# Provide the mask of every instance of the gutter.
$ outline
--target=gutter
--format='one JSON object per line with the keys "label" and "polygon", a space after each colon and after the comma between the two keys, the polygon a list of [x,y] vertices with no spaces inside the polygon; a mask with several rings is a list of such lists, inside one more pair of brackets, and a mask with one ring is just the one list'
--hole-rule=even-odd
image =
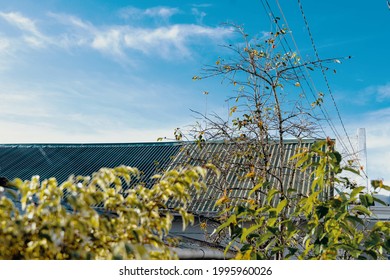
{"label": "gutter", "polygon": [[231,252],[227,251],[226,255],[222,252],[220,250],[209,248],[189,249],[191,248],[171,248],[171,251],[177,254],[178,258],[181,260],[225,260],[229,259],[234,258],[235,255]]}

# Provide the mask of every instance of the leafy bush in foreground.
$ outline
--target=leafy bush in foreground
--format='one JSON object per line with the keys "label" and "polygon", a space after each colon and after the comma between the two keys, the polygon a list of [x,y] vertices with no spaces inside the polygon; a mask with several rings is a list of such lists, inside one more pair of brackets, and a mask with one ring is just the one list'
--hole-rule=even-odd
{"label": "leafy bush in foreground", "polygon": [[[0,259],[169,259],[177,257],[169,251],[165,238],[171,227],[174,212],[180,213],[184,226],[194,218],[185,209],[191,193],[200,190],[203,186],[202,180],[206,175],[206,169],[198,167],[169,171],[160,176],[156,176],[156,183],[149,189],[140,185],[123,192],[123,185],[130,183],[131,177],[138,176],[139,170],[125,166],[115,168],[103,168],[89,177],[71,177],[60,186],[54,177],[40,182],[38,175],[27,181],[16,179],[0,188]],[[168,201],[176,201],[177,208],[168,210]],[[99,208],[93,207],[93,205],[103,205]]]}

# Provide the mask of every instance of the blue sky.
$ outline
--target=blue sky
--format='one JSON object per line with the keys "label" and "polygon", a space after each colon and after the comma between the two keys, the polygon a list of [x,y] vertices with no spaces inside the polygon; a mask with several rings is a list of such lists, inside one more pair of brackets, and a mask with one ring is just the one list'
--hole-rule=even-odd
{"label": "blue sky", "polygon": [[[223,114],[227,112],[226,98],[231,90],[217,79],[194,82],[191,78],[200,72],[203,65],[214,63],[219,55],[226,53],[219,45],[237,42],[238,38],[229,27],[221,24],[227,22],[243,25],[247,33],[257,37],[271,30],[271,25],[261,0],[233,1],[134,1],[72,0],[10,1],[0,0],[0,119],[0,143],[64,142],[125,142],[154,141],[159,137],[171,137],[175,127],[183,127],[195,122],[191,109],[202,112],[206,110]],[[347,131],[353,142],[357,128],[365,127],[367,131],[368,171],[371,178],[390,178],[390,79],[389,31],[390,13],[385,0],[365,1],[317,1],[301,0],[320,58],[353,56],[351,60],[335,65],[337,73],[329,72],[327,76]],[[276,0],[268,0],[276,16],[285,16],[303,59],[314,59],[315,55],[297,1],[278,0],[283,13],[278,8]],[[339,131],[343,133],[331,100],[327,94],[326,105]],[[327,93],[327,87],[320,75],[313,75],[317,89]],[[209,95],[202,95],[207,90]]]}

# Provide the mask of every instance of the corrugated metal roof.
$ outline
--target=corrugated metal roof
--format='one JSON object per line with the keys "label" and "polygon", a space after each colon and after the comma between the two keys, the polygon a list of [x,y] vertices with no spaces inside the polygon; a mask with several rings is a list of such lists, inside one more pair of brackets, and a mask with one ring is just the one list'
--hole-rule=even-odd
{"label": "corrugated metal roof", "polygon": [[173,156],[177,154],[181,145],[177,143],[170,142],[164,143],[140,143],[118,144],[24,144],[15,145],[7,144],[0,145],[0,176],[10,179],[16,178],[20,178],[24,180],[29,179],[35,175],[39,175],[41,179],[55,177],[59,183],[65,182],[71,174],[87,176],[103,167],[115,167],[121,165],[126,165],[138,168],[142,173],[140,180],[146,181],[153,175],[160,170],[165,168],[171,161]]}
{"label": "corrugated metal roof", "polygon": [[[115,167],[121,165],[126,165],[138,168],[142,173],[140,181],[150,185],[150,177],[160,171],[186,163],[201,165],[207,162],[215,163],[225,171],[218,180],[211,176],[208,180],[207,190],[198,198],[194,197],[192,202],[189,206],[191,212],[209,216],[215,215],[220,209],[214,205],[216,201],[228,190],[227,194],[233,203],[238,203],[241,199],[246,197],[253,186],[250,180],[244,178],[247,171],[242,167],[245,161],[242,157],[230,157],[233,153],[237,152],[237,146],[222,142],[210,142],[204,145],[201,150],[195,143],[177,142],[158,142],[154,143],[97,144],[6,144],[0,145],[0,177],[5,177],[11,180],[15,178],[28,179],[35,175],[39,175],[41,179],[55,177],[59,183],[64,182],[71,174],[87,176],[103,167]],[[310,188],[310,181],[307,173],[293,172],[287,168],[285,172],[285,185],[290,179],[293,187],[297,189],[300,193],[307,194]],[[299,148],[308,147],[313,144],[313,140],[300,142],[287,140],[284,144],[285,152],[285,159],[290,158]],[[280,161],[276,144],[270,145],[271,165],[277,167]]]}
{"label": "corrugated metal roof", "polygon": [[[253,158],[246,158],[243,154],[248,151],[247,147],[251,143],[244,143],[239,145],[227,142],[209,142],[200,146],[195,144],[190,144],[183,147],[178,155],[172,163],[172,166],[183,164],[198,165],[202,165],[206,163],[214,163],[222,173],[219,179],[214,176],[208,177],[207,188],[200,197],[194,199],[189,209],[191,212],[207,216],[212,216],[220,211],[220,207],[215,205],[215,202],[223,196],[227,196],[233,206],[243,201],[243,199],[248,197],[249,192],[252,190],[256,183],[250,178],[245,178],[250,169],[249,165],[253,162]],[[287,161],[302,148],[309,148],[316,140],[305,140],[301,141],[291,140],[284,141],[284,163],[290,162],[284,169],[284,177],[283,186],[288,186],[298,191],[297,194],[306,195],[310,192],[311,184],[310,175],[310,170],[302,172],[294,167],[294,163]],[[270,168],[275,174],[282,161],[279,155],[279,146],[277,142],[269,144],[270,164]],[[276,182],[276,178],[271,176],[266,179],[272,184]],[[258,199],[262,202],[266,200],[266,195],[261,195]],[[248,155],[254,156],[252,152]]]}

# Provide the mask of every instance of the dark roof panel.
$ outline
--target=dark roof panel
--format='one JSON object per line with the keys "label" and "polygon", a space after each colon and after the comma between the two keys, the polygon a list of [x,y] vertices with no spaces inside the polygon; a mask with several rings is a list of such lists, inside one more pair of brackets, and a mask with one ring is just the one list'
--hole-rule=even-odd
{"label": "dark roof panel", "polygon": [[0,176],[5,177],[11,180],[15,178],[28,179],[35,175],[39,175],[41,179],[55,177],[59,183],[63,182],[72,174],[85,176],[90,175],[103,167],[115,167],[121,165],[125,165],[136,167],[143,172],[143,178],[148,179],[157,172],[159,168],[164,168],[171,159],[171,157],[176,155],[180,147],[177,143],[158,143],[152,144],[148,143],[142,144],[137,143],[135,144],[66,144],[0,145]]}

